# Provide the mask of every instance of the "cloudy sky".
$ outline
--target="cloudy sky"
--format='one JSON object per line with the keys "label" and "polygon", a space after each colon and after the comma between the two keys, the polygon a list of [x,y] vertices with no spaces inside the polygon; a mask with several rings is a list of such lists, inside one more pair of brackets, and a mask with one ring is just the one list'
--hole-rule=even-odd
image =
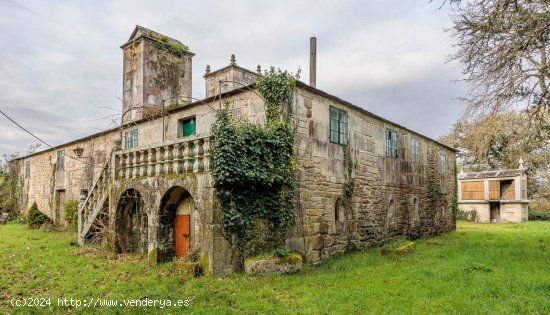
{"label": "cloudy sky", "polygon": [[[205,94],[203,76],[207,63],[214,69],[228,65],[230,53],[236,54],[238,65],[253,69],[259,64],[264,68],[271,65],[294,72],[302,68],[301,80],[308,83],[309,37],[318,37],[318,64],[317,87],[377,114],[432,137],[438,137],[447,132],[459,115],[464,105],[455,98],[465,95],[464,86],[452,81],[460,77],[460,67],[456,62],[446,63],[454,40],[443,30],[450,26],[449,12],[426,0],[310,1],[209,1],[76,1],[72,0],[50,1],[0,0],[0,109],[53,146],[114,126],[121,105],[122,69],[122,52],[119,46],[127,41],[136,23],[182,41],[196,54],[193,60],[193,97],[202,99]],[[27,147],[37,141],[0,115],[0,154],[25,151]]]}

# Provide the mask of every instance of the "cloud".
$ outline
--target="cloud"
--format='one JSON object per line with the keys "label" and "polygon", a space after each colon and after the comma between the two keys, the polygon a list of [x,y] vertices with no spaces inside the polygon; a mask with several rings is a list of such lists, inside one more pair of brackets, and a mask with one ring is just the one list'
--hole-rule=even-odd
{"label": "cloud", "polygon": [[[460,76],[458,65],[445,63],[446,57],[452,50],[452,42],[442,30],[450,24],[447,13],[435,5],[423,2],[385,1],[257,1],[139,1],[64,1],[48,2],[0,0],[0,39],[4,44],[0,53],[0,107],[53,146],[112,126],[113,108],[120,108],[122,80],[122,54],[119,46],[127,40],[136,23],[181,40],[196,54],[193,60],[193,97],[204,98],[204,69],[208,63],[214,70],[228,64],[230,54],[236,53],[238,65],[253,69],[260,63],[264,68],[272,65],[293,71],[302,68],[302,81],[308,82],[309,36],[318,37],[318,66],[317,87],[387,118],[433,137],[445,134],[456,119],[463,105],[452,99],[464,95],[464,87],[450,82]],[[0,154],[26,150],[27,145],[37,142],[0,116]]]}

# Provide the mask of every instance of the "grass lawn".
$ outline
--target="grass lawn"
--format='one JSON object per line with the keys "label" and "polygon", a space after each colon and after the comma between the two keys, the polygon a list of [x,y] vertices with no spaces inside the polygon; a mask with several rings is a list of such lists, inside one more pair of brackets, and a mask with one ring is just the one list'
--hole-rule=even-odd
{"label": "grass lawn", "polygon": [[[64,232],[46,232],[31,230],[24,225],[12,224],[0,226],[0,312],[17,313],[55,313],[73,311],[77,313],[175,313],[224,314],[228,313],[325,314],[362,314],[366,313],[425,314],[451,313],[458,314],[550,314],[550,222],[532,222],[520,224],[478,224],[458,222],[456,232],[433,238],[419,240],[416,251],[396,260],[380,254],[379,248],[337,257],[323,262],[319,268],[308,267],[303,273],[290,276],[251,277],[244,275],[234,275],[221,279],[210,277],[194,279],[186,282],[171,272],[172,264],[152,266],[131,256],[115,258],[88,247],[80,248],[69,245],[77,236]],[[63,308],[57,307],[57,298],[151,299],[189,300],[189,307],[129,307]],[[11,299],[36,298],[51,298],[52,308],[11,307]]]}

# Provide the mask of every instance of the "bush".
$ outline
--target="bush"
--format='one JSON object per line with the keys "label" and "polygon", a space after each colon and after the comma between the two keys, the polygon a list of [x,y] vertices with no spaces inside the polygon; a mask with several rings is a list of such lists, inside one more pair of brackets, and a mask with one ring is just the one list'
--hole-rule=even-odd
{"label": "bush", "polygon": [[456,218],[458,220],[464,220],[472,222],[476,222],[477,218],[477,212],[474,210],[469,211],[465,211],[459,210]]}
{"label": "bush", "polygon": [[289,255],[289,251],[285,248],[276,248],[274,251],[274,255],[279,258],[285,258]]}
{"label": "bush", "polygon": [[528,218],[529,220],[540,221],[550,221],[550,213],[535,210],[531,210],[528,214]]}
{"label": "bush", "polygon": [[44,224],[49,223],[47,224],[51,224],[52,222],[47,216],[38,209],[36,202],[34,202],[29,210],[27,215],[27,219],[29,227],[34,228],[39,228]]}
{"label": "bush", "polygon": [[78,221],[78,200],[74,199],[70,199],[63,204],[65,216],[65,219],[67,223],[70,227],[76,227],[76,225]]}

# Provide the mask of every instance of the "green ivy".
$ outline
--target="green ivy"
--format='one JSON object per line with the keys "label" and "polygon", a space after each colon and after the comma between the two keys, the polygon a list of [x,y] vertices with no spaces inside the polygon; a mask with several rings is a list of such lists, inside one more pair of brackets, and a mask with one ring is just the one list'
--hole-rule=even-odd
{"label": "green ivy", "polygon": [[355,181],[352,177],[352,173],[354,164],[351,158],[351,150],[349,145],[345,145],[343,149],[344,153],[344,167],[346,170],[346,180],[344,184],[343,202],[346,212],[351,213],[352,203],[352,198],[354,190],[355,185]]}
{"label": "green ivy", "polygon": [[246,121],[236,122],[229,114],[227,106],[217,112],[217,118],[211,133],[211,146],[212,158],[211,171],[218,201],[222,210],[222,221],[224,232],[231,244],[237,251],[240,262],[244,261],[245,250],[255,218],[264,218],[271,232],[269,248],[273,249],[284,244],[284,238],[289,226],[295,222],[294,209],[295,185],[294,179],[295,161],[293,156],[294,148],[294,130],[290,122],[292,94],[295,84],[295,78],[286,72],[272,70],[261,77],[255,84],[265,101],[267,116],[265,126]]}

